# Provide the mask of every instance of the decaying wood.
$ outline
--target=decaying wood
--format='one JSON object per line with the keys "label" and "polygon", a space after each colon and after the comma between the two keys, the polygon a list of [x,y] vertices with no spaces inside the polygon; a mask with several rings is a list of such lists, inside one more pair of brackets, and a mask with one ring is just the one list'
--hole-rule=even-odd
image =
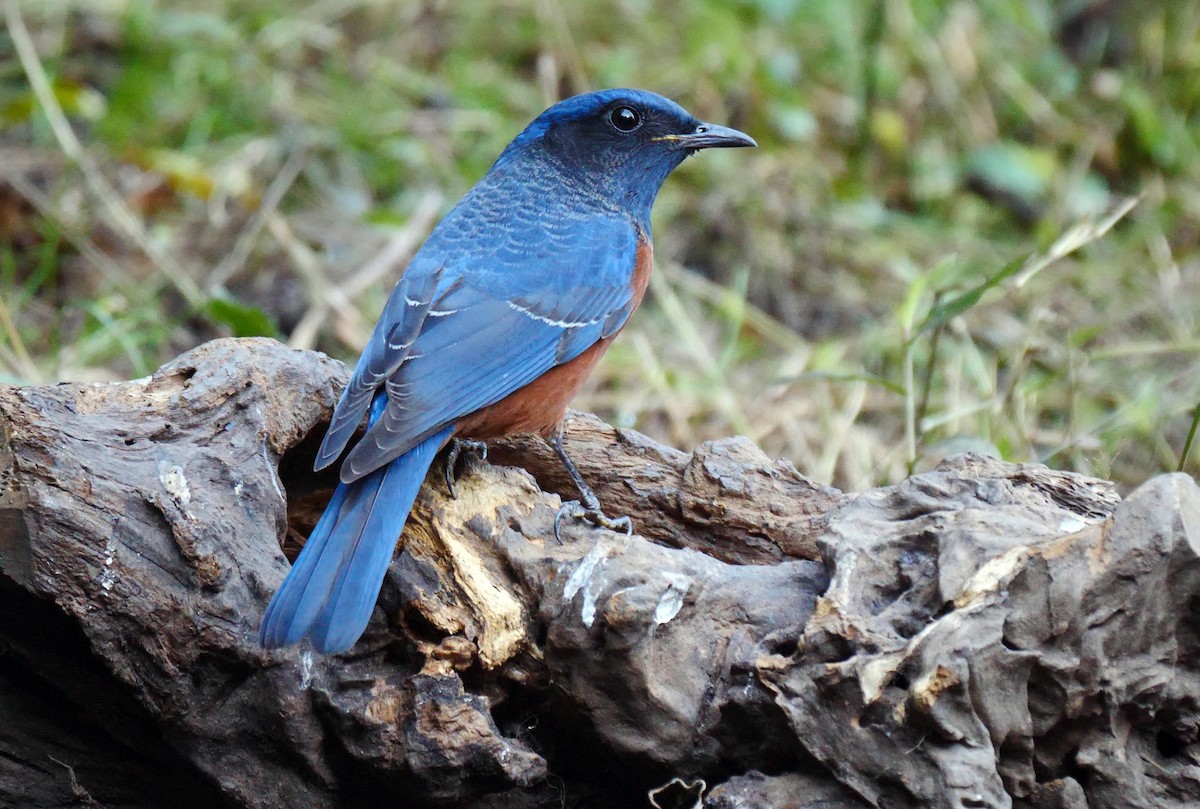
{"label": "decaying wood", "polygon": [[457,499],[449,498],[436,465],[414,509],[367,634],[349,654],[328,659],[301,647],[264,653],[255,643],[258,619],[298,545],[330,491],[332,476],[310,473],[312,453],[347,373],[338,362],[263,340],[224,340],[203,345],[146,379],[122,384],[0,389],[0,806],[193,806],[684,807],[1060,807],[1179,807],[1200,805],[1198,630],[1200,626],[1200,492],[1185,475],[1157,477],[1121,501],[1106,482],[967,455],[891,487],[849,496],[817,485],[742,439],[712,442],[685,454],[576,413],[568,422],[567,445],[612,514],[629,513],[639,531],[632,537],[570,524],[560,546],[551,537],[559,496],[572,493],[552,454],[535,439],[514,439],[461,466]]}

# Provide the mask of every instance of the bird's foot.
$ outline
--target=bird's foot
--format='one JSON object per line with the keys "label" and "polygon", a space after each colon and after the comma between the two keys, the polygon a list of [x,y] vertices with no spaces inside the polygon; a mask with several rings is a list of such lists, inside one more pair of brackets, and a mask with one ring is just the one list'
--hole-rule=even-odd
{"label": "bird's foot", "polygon": [[580,500],[564,502],[556,515],[554,522],[554,537],[558,543],[562,544],[560,529],[563,517],[568,515],[574,519],[582,519],[596,526],[615,531],[622,531],[627,535],[633,535],[633,525],[630,517],[624,516],[613,519],[604,514],[597,497],[584,480],[563,446],[563,428],[561,424],[549,439],[549,443],[559,457],[580,494]]}
{"label": "bird's foot", "polygon": [[481,461],[487,461],[488,446],[486,442],[455,438],[452,437],[444,469],[444,477],[451,497],[457,500],[457,492],[455,486],[457,461],[463,453],[475,453]]}
{"label": "bird's foot", "polygon": [[585,504],[578,501],[567,501],[562,504],[555,517],[554,524],[554,536],[557,543],[562,544],[561,531],[561,524],[564,517],[584,520],[595,526],[614,531],[620,531],[631,537],[633,531],[633,525],[630,516],[623,516],[616,518],[610,518],[600,510],[598,502],[590,504]]}

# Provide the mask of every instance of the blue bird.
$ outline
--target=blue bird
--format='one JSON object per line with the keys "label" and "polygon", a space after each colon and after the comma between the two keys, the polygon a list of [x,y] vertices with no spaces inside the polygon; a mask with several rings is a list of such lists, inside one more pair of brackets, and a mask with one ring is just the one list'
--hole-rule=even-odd
{"label": "blue bird", "polygon": [[611,89],[572,97],[547,109],[506,147],[487,173],[440,222],[395,287],[339,401],[314,465],[321,470],[341,457],[365,415],[368,429],[345,456],[333,498],[265,613],[259,635],[263,647],[280,647],[309,638],[315,650],[329,655],[349,649],[366,629],[398,538],[419,489],[439,450],[452,443],[446,481],[453,487],[452,462],[464,448],[486,450],[486,440],[517,433],[538,433],[549,440],[579,489],[582,501],[565,504],[561,512],[605,527],[631,529],[629,518],[609,519],[563,449],[561,425],[568,403],[644,296],[652,265],[650,210],[663,180],[688,156],[703,148],[756,146],[754,140],[737,130],[700,121],[670,99],[639,89]]}

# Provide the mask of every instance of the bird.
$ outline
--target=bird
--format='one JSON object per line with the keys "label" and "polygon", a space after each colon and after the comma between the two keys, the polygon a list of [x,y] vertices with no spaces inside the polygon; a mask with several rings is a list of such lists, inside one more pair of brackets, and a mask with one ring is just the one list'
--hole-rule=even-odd
{"label": "bird", "polygon": [[[562,425],[568,403],[644,297],[652,268],[651,208],[664,179],[689,156],[708,147],[756,147],[754,139],[736,129],[702,121],[671,100],[643,89],[609,89],[572,96],[549,107],[514,138],[474,187],[439,222],[397,282],[337,404],[313,465],[319,471],[341,458],[338,487],[263,616],[258,641],[268,650],[308,640],[314,650],[327,655],[348,651],[365,632],[402,528],[422,484],[440,451],[450,444],[445,479],[454,495],[453,463],[464,450],[485,453],[487,440],[522,433],[541,435],[555,449],[580,493],[580,500],[565,503],[555,519],[555,537],[564,515],[612,529],[633,530],[629,517],[610,519],[564,449]],[[346,452],[365,415],[367,430]]]}

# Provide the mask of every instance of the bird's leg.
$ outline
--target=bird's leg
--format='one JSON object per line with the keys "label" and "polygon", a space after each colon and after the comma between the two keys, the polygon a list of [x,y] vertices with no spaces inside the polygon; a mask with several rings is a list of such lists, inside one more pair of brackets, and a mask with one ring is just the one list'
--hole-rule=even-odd
{"label": "bird's leg", "polygon": [[444,476],[451,497],[457,499],[457,492],[455,486],[456,473],[455,473],[457,461],[464,452],[469,452],[477,454],[481,460],[486,461],[488,449],[487,442],[455,438],[451,439],[444,469]]}
{"label": "bird's leg", "polygon": [[561,423],[548,442],[555,451],[580,494],[580,500],[564,502],[555,517],[554,526],[555,540],[561,544],[560,527],[562,518],[567,515],[577,519],[582,518],[595,525],[615,531],[620,530],[632,536],[633,528],[631,517],[625,516],[613,519],[604,514],[597,496],[586,483],[573,462],[567,454],[563,445],[563,427]]}

